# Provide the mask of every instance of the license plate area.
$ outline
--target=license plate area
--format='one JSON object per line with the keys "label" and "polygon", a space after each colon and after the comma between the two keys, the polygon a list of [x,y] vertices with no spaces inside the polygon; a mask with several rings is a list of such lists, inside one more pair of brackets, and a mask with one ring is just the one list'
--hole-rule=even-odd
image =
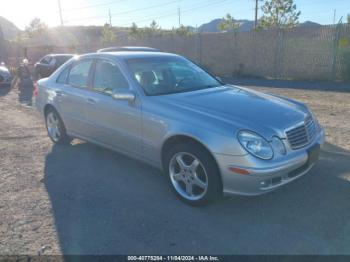
{"label": "license plate area", "polygon": [[318,160],[320,153],[320,146],[321,145],[317,144],[316,145],[312,147],[307,150],[308,156],[308,165],[312,165],[313,164]]}

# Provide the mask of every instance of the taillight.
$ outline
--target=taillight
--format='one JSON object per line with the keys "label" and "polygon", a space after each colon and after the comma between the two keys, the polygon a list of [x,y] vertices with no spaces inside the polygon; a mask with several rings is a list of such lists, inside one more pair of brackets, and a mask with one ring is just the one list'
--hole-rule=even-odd
{"label": "taillight", "polygon": [[38,94],[38,83],[35,81],[33,84],[33,97],[36,97]]}

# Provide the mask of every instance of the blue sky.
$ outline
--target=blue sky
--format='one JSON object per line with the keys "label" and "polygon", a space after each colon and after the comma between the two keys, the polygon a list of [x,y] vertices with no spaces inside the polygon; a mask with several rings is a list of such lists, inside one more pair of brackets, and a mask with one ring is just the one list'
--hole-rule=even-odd
{"label": "blue sky", "polygon": [[[116,26],[127,26],[134,22],[141,26],[149,25],[153,18],[160,24],[162,28],[170,28],[178,26],[178,7],[181,11],[181,23],[185,25],[198,26],[213,19],[222,17],[227,13],[238,19],[248,19],[253,20],[255,0],[163,0],[61,0],[61,4],[63,11],[63,19],[66,25],[101,25],[108,22],[108,12],[110,11],[112,15],[112,24]],[[22,29],[27,25],[32,18],[36,16],[40,18],[50,26],[59,26],[58,0],[15,0],[7,1],[1,5],[0,15],[10,20]],[[347,15],[350,11],[350,0],[294,0],[302,14],[300,18],[301,22],[308,20],[314,21],[323,24],[329,24],[333,23],[333,17],[334,9],[336,9],[336,21],[343,15],[345,20]]]}

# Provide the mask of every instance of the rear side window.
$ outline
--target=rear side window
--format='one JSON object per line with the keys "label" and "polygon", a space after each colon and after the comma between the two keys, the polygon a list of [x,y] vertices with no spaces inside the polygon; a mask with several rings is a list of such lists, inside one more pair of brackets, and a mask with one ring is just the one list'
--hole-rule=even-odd
{"label": "rear side window", "polygon": [[42,59],[40,62],[40,63],[45,64],[49,64],[52,58],[51,56],[47,56],[43,58]]}
{"label": "rear side window", "polygon": [[92,60],[84,60],[86,61],[82,61],[77,64],[73,65],[70,71],[69,75],[68,84],[69,84],[76,87],[87,88],[88,86],[88,82],[90,67],[91,69]]}
{"label": "rear side window", "polygon": [[56,57],[57,63],[58,65],[62,65],[63,64],[67,61],[73,57],[71,56],[58,56]]}
{"label": "rear side window", "polygon": [[69,74],[69,68],[71,67],[68,67],[66,68],[61,72],[56,81],[57,83],[64,84],[67,82],[68,72]]}

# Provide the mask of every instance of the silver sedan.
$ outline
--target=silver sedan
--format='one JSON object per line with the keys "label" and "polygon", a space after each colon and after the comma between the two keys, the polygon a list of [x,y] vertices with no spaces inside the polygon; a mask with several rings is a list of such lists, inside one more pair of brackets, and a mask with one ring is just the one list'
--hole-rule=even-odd
{"label": "silver sedan", "polygon": [[303,104],[290,99],[262,93],[236,86],[226,85],[189,60],[174,54],[155,52],[138,52],[131,51],[89,54],[73,58],[62,66],[50,77],[39,81],[36,102],[37,108],[45,118],[49,136],[54,143],[67,144],[74,138],[79,138],[111,149],[146,162],[164,171],[168,177],[170,186],[180,199],[192,205],[204,204],[224,194],[257,195],[272,191],[306,174],[314,165],[318,158],[320,149],[324,142],[324,132],[313,113]]}

